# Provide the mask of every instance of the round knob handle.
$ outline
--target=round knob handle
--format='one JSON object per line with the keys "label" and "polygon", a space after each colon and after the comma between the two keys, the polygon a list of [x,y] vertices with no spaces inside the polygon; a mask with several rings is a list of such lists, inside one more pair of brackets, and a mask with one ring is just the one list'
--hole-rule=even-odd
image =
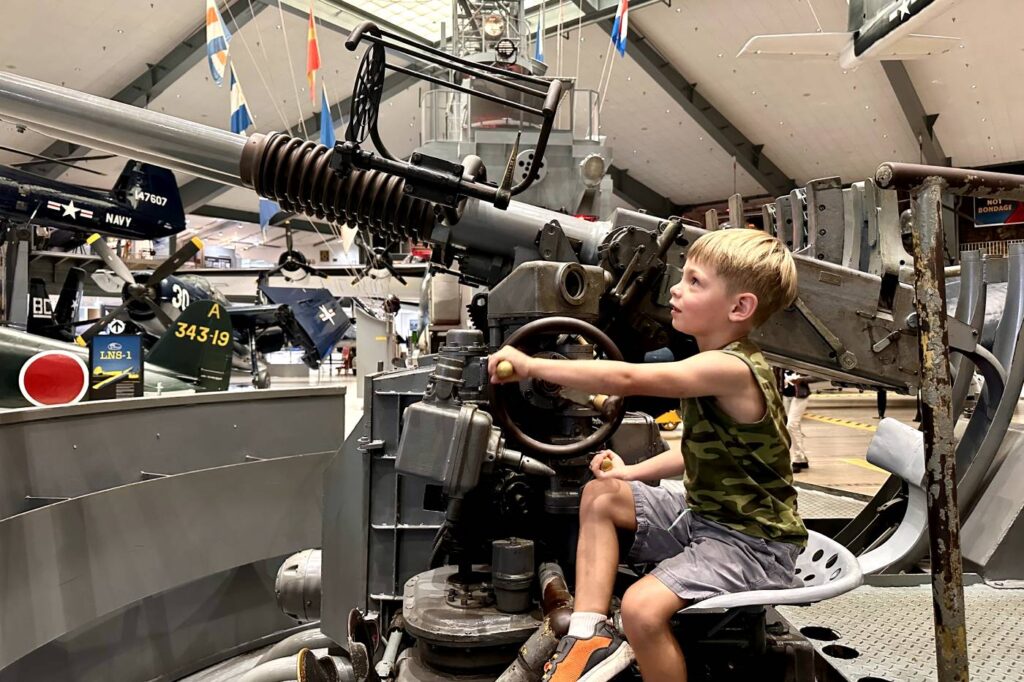
{"label": "round knob handle", "polygon": [[512,378],[515,374],[515,370],[513,364],[506,360],[504,360],[499,362],[496,368],[496,374],[498,378],[503,380]]}

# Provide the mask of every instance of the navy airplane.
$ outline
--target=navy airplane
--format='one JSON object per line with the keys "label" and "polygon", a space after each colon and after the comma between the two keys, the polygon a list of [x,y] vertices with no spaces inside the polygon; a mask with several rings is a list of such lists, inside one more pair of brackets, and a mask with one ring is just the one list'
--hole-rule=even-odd
{"label": "navy airplane", "polygon": [[174,175],[168,169],[129,160],[110,191],[86,188],[54,180],[12,167],[0,166],[0,234],[6,224],[34,224],[86,234],[96,233],[125,239],[146,240],[160,239],[181,232],[186,226],[184,211]]}
{"label": "navy airplane", "polygon": [[846,32],[825,32],[805,33],[757,35],[749,39],[737,56],[750,56],[787,59],[798,58],[806,59],[819,58],[837,60],[841,69],[853,69],[870,60],[904,60],[921,58],[950,51],[960,42],[960,38],[947,36],[923,35],[914,32],[955,5],[960,0],[849,0],[848,25]]}

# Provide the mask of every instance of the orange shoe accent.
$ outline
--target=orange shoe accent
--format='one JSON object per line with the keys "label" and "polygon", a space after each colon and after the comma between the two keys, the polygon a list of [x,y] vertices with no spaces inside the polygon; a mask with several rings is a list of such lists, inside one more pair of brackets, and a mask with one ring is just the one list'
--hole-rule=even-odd
{"label": "orange shoe accent", "polygon": [[597,650],[608,646],[613,642],[609,637],[594,636],[587,639],[577,640],[570,649],[565,658],[558,663],[554,673],[550,678],[550,682],[576,682],[582,675],[591,655]]}

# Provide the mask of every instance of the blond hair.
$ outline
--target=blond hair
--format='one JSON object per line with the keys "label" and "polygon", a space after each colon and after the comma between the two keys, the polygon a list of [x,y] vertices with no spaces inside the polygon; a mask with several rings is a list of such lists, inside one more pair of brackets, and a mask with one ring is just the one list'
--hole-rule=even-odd
{"label": "blond hair", "polygon": [[792,255],[785,245],[774,236],[756,229],[736,228],[710,232],[697,239],[688,249],[686,257],[702,265],[711,267],[723,279],[731,294],[748,291],[758,298],[758,304],[752,319],[755,327],[760,325],[776,312],[790,305],[797,295],[797,271]]}

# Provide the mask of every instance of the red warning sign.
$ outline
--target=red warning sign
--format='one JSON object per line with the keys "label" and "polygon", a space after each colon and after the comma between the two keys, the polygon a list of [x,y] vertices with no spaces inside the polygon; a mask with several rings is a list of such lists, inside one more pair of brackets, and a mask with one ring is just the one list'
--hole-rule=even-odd
{"label": "red warning sign", "polygon": [[88,387],[88,370],[83,360],[71,353],[64,351],[52,350],[38,353],[25,362],[19,373],[19,386],[23,397],[36,406],[52,406],[79,402],[85,394]]}

